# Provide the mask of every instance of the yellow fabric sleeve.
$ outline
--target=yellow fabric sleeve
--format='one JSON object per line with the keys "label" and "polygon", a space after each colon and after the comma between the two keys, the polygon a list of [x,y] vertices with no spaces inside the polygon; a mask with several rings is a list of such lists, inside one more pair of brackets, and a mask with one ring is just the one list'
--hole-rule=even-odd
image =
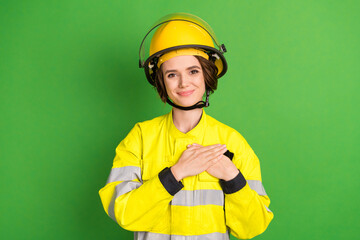
{"label": "yellow fabric sleeve", "polygon": [[[240,239],[250,239],[264,232],[274,216],[273,212],[269,208],[270,200],[265,191],[260,191],[258,189],[254,190],[250,188],[249,183],[250,181],[258,183],[262,186],[261,172],[259,160],[247,142],[238,132],[231,137],[236,138],[231,141],[238,143],[233,147],[235,151],[233,161],[248,182],[241,190],[231,194],[225,194],[225,218],[226,218],[226,224],[230,228],[230,232],[234,236]],[[261,195],[256,190],[260,192]]]}
{"label": "yellow fabric sleeve", "polygon": [[169,203],[174,197],[168,193],[160,181],[158,175],[144,182],[141,177],[141,158],[142,148],[141,129],[137,123],[135,126],[121,143],[117,147],[112,169],[107,183],[99,192],[100,196],[105,212],[123,228],[130,231],[150,231],[160,227],[162,222],[170,219],[170,214]]}

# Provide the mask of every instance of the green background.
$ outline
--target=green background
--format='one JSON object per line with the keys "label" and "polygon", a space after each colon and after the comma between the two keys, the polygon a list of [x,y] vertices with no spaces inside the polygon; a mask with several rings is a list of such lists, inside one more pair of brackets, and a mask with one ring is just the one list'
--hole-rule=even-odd
{"label": "green background", "polygon": [[124,230],[108,217],[102,207],[98,192],[104,185],[111,168],[116,146],[136,123],[168,113],[170,108],[164,105],[146,80],[143,70],[138,68],[138,53],[140,42],[151,25],[162,16],[175,12],[188,12],[199,16],[211,25],[220,41],[229,51],[225,54],[229,67],[227,74],[219,80],[218,90],[210,97],[211,106],[206,110],[209,115],[236,129],[244,136],[260,159],[264,186],[271,200],[270,208],[276,215],[267,230],[255,239],[356,239],[359,235],[359,132],[360,30],[360,1],[290,1],[286,0],[182,1],[74,1],[34,1],[0,1],[0,162],[0,239],[133,239],[133,233]]}

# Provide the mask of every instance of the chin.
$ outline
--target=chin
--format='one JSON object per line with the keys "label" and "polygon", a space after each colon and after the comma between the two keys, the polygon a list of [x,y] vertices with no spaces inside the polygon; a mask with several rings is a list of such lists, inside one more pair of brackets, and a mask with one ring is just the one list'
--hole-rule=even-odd
{"label": "chin", "polygon": [[182,97],[180,96],[176,98],[171,97],[170,99],[177,105],[184,107],[187,107],[192,106],[200,101],[202,101],[202,96],[198,97],[193,96],[189,97]]}
{"label": "chin", "polygon": [[197,100],[195,101],[174,101],[174,103],[178,105],[183,107],[187,107],[192,106],[202,100]]}

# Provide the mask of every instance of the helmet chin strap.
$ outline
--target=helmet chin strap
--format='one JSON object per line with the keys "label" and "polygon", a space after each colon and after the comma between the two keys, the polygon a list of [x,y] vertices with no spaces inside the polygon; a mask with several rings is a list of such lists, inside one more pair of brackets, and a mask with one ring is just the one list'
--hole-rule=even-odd
{"label": "helmet chin strap", "polygon": [[171,102],[169,98],[167,98],[167,103],[172,106],[179,109],[187,111],[188,110],[192,110],[198,108],[208,107],[209,105],[209,98],[210,92],[208,89],[206,92],[206,102],[202,101],[200,101],[195,104],[191,106],[185,107],[174,104],[176,103]]}

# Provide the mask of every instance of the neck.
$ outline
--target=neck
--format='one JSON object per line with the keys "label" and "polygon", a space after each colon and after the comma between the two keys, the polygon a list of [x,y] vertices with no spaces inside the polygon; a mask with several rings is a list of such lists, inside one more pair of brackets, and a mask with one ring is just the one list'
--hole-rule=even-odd
{"label": "neck", "polygon": [[180,131],[184,133],[186,133],[193,129],[199,122],[201,118],[203,109],[199,108],[191,110],[186,111],[175,108],[172,108],[172,114],[173,122],[176,128]]}

